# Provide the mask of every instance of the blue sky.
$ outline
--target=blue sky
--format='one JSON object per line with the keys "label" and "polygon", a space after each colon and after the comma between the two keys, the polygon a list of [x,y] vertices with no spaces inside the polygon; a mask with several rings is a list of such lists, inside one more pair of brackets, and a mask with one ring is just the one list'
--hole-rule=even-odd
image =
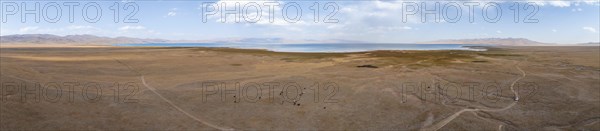
{"label": "blue sky", "polygon": [[[69,9],[65,4],[70,1],[40,2],[40,8],[35,8],[35,1],[25,1],[26,10],[34,10],[43,12],[36,14],[42,18],[39,23],[34,20],[35,15],[25,14],[26,21],[22,22],[21,10],[23,6],[21,1],[2,1],[0,8],[2,15],[1,35],[22,34],[50,34],[63,35],[86,34],[111,37],[122,36],[144,38],[156,38],[178,40],[211,40],[253,38],[281,38],[291,42],[318,41],[322,42],[345,40],[384,43],[407,43],[445,39],[500,38],[525,38],[542,42],[570,44],[571,43],[598,42],[600,38],[600,6],[598,0],[592,1],[519,1],[519,22],[514,22],[514,2],[497,2],[500,8],[494,8],[492,1],[463,1],[452,3],[448,1],[440,2],[438,17],[440,22],[436,22],[434,15],[421,15],[423,10],[420,6],[421,1],[319,1],[319,21],[315,23],[313,6],[316,1],[266,1],[96,1],[103,15],[95,22],[88,22],[83,17],[83,7],[94,1],[74,2],[80,4],[74,7],[73,23],[69,21]],[[207,2],[216,3],[219,8],[223,8],[222,3],[226,3],[227,9],[233,9],[236,2],[240,3],[240,11],[246,6],[249,12],[241,16],[239,24],[234,21],[234,15],[225,15],[227,21],[221,22],[220,11],[215,11],[216,15],[208,15],[207,22],[203,21]],[[131,19],[138,19],[133,23],[123,23],[124,17],[132,11],[134,6],[140,8]],[[294,6],[300,7],[302,16],[295,22],[288,22],[283,14],[284,10],[288,12],[287,18],[293,19],[297,13]],[[497,12],[503,13],[496,23],[486,21],[482,12],[487,9],[488,17],[493,18]],[[269,21],[269,9],[264,3],[276,3],[280,5],[273,8],[274,13],[273,21]],[[114,22],[114,10],[110,9],[115,3],[119,3],[119,22]],[[537,12],[529,18],[534,19],[533,23],[525,23],[523,19],[533,11],[535,7],[539,7]],[[473,8],[473,22],[469,21],[469,8],[463,4],[480,4]],[[88,6],[87,17],[95,18],[95,6]],[[403,13],[410,14],[415,3],[419,9],[415,14],[403,18]],[[430,10],[434,8],[436,2],[429,1],[423,4]],[[57,16],[58,11],[50,5],[59,5],[61,9],[60,13],[60,19],[51,19]],[[448,18],[454,17],[457,12],[461,12],[461,17],[455,22]],[[329,19],[331,23],[324,22],[325,17],[332,12],[336,13]],[[258,11],[250,6],[243,5],[260,5],[262,10]],[[449,5],[458,5],[461,10]],[[132,5],[126,10],[124,5]],[[247,17],[251,21],[245,21],[243,17]],[[284,5],[293,5],[286,9]],[[20,9],[14,10],[15,5]],[[260,17],[257,12],[262,12]],[[423,23],[422,18],[427,19]]]}

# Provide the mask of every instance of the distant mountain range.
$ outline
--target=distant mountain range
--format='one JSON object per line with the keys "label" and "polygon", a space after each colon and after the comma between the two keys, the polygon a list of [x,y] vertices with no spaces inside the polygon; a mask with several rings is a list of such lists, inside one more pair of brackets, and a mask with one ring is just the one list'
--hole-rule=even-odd
{"label": "distant mountain range", "polygon": [[[279,38],[232,38],[224,39],[202,40],[175,40],[153,39],[145,39],[126,37],[103,37],[91,35],[74,35],[60,36],[48,34],[21,34],[19,35],[12,35],[0,36],[0,44],[27,45],[49,44],[56,45],[108,45],[124,43],[130,44],[141,43],[255,43],[260,44],[264,43],[268,44],[277,43],[367,43],[369,42],[338,39],[322,40],[313,40],[309,39],[301,40],[294,40]],[[558,44],[537,42],[523,38],[483,38],[481,39],[463,39],[441,40],[425,42],[419,42],[416,44],[481,44],[490,45],[513,46],[532,46],[555,45],[560,45]],[[600,45],[597,41],[588,43],[574,44],[581,46],[596,46]]]}
{"label": "distant mountain range", "polygon": [[545,43],[534,41],[528,39],[522,38],[483,38],[481,39],[463,39],[445,40],[441,40],[425,42],[418,42],[421,44],[486,44],[493,45],[512,46],[532,46],[553,45],[557,45],[555,44],[549,43]]}
{"label": "distant mountain range", "polygon": [[230,43],[243,44],[247,43],[258,44],[268,44],[289,43],[367,43],[369,42],[351,40],[335,39],[322,40],[306,39],[298,40],[294,39],[274,38],[227,38],[225,39],[214,39],[210,40],[194,41],[175,41],[178,42],[195,42],[216,43]]}
{"label": "distant mountain range", "polygon": [[590,42],[588,43],[580,43],[576,45],[585,46],[600,46],[600,42]]}
{"label": "distant mountain range", "polygon": [[308,39],[304,40],[294,40],[279,38],[231,38],[223,39],[201,40],[175,40],[153,39],[145,39],[125,37],[117,37],[113,38],[109,37],[103,37],[91,35],[74,35],[60,36],[48,34],[20,34],[18,35],[12,35],[0,36],[0,44],[8,44],[19,45],[17,44],[28,45],[48,44],[59,45],[108,45],[124,43],[130,44],[143,43],[239,43],[259,43],[257,44],[266,43],[366,43],[361,41],[343,40],[338,39],[324,40],[312,40]]}
{"label": "distant mountain range", "polygon": [[12,35],[0,36],[0,43],[3,44],[67,44],[90,45],[107,45],[119,43],[138,43],[161,42],[169,42],[168,40],[156,39],[144,39],[125,37],[117,37],[113,38],[109,37],[102,37],[91,35],[73,35],[61,36],[46,34],[24,34],[20,35]]}

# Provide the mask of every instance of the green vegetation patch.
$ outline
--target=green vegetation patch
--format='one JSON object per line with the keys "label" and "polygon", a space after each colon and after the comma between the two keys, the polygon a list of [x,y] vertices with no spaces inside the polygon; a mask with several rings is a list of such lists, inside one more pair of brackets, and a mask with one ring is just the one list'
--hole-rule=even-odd
{"label": "green vegetation patch", "polygon": [[405,65],[411,68],[417,68],[435,66],[445,66],[451,64],[459,63],[462,61],[475,61],[476,54],[472,51],[448,50],[443,51],[378,51],[370,52],[368,56],[379,58],[382,60],[379,64],[384,65]]}
{"label": "green vegetation patch", "polygon": [[283,57],[280,59],[285,61],[292,62],[301,62],[315,60],[321,60],[329,58],[344,57],[345,57],[349,54],[353,54],[351,53],[311,53],[289,52],[277,52],[265,50],[255,49],[246,49],[224,48],[205,48],[199,47],[201,48],[194,48],[191,50],[196,51],[212,51],[229,53],[242,54],[246,54],[258,56]]}
{"label": "green vegetation patch", "polygon": [[523,55],[516,54],[500,53],[479,53],[477,54],[481,56],[494,57],[510,57],[521,56]]}

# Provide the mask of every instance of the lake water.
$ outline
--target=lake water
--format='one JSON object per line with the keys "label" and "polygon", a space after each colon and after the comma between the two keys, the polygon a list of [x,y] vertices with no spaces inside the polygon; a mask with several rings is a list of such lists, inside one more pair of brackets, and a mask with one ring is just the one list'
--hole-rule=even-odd
{"label": "lake water", "polygon": [[455,44],[390,44],[348,43],[317,44],[232,44],[210,43],[146,43],[142,44],[115,44],[115,46],[122,46],[155,47],[225,47],[247,49],[263,49],[280,52],[359,52],[363,51],[384,50],[466,50],[483,51],[483,49],[476,49],[466,47],[475,45]]}

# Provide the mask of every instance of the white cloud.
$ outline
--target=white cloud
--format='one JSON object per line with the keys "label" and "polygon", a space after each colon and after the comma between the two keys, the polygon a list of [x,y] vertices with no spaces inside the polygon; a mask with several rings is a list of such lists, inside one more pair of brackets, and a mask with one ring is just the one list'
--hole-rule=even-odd
{"label": "white cloud", "polygon": [[158,36],[162,34],[161,32],[158,32],[154,30],[146,28],[146,27],[140,25],[132,26],[134,25],[130,25],[126,26],[123,26],[117,29],[120,31],[115,32],[111,32],[116,36],[126,36],[130,37],[147,38],[152,38],[152,37],[156,38],[156,36]]}
{"label": "white cloud", "polygon": [[165,17],[170,16],[176,16],[177,14],[177,12],[178,8],[174,8],[170,9],[170,10]]}
{"label": "white cloud", "polygon": [[572,2],[566,1],[550,1],[549,4],[553,6],[560,7],[569,7],[571,3]]}
{"label": "white cloud", "polygon": [[86,26],[74,25],[70,25],[72,26],[68,26],[67,29],[75,30],[84,29],[97,29],[91,26]]}
{"label": "white cloud", "polygon": [[543,6],[548,5],[558,7],[570,7],[572,3],[574,6],[578,6],[582,4],[580,3],[584,3],[588,5],[592,5],[596,6],[600,5],[600,1],[596,0],[529,0],[526,2],[532,2],[536,4],[536,5]]}
{"label": "white cloud", "polygon": [[395,10],[401,9],[401,5],[402,1],[375,1],[375,6],[380,9]]}
{"label": "white cloud", "polygon": [[600,1],[596,0],[586,0],[584,1],[583,2],[590,5],[599,5],[600,3]]}
{"label": "white cloud", "polygon": [[327,25],[327,29],[339,29],[345,27],[344,25],[338,24],[332,24],[328,26]]}
{"label": "white cloud", "polygon": [[597,33],[597,30],[595,28],[591,27],[583,27],[582,29],[589,31],[593,33]]}
{"label": "white cloud", "polygon": [[168,11],[167,16],[174,16],[178,14],[175,12],[169,12]]}
{"label": "white cloud", "polygon": [[581,8],[575,8],[570,11],[575,12],[580,12],[584,10]]}
{"label": "white cloud", "polygon": [[39,29],[39,27],[35,26],[29,26],[21,28],[18,30],[23,33],[35,31]]}
{"label": "white cloud", "polygon": [[553,32],[557,32],[557,30],[555,29],[550,30]]}
{"label": "white cloud", "polygon": [[526,2],[529,2],[527,3],[531,2],[535,4],[536,5],[541,6],[545,6],[546,4],[546,2],[542,1],[531,0]]}
{"label": "white cloud", "polygon": [[142,30],[147,29],[143,26],[122,26],[124,27],[120,27],[118,30],[124,31],[131,30]]}
{"label": "white cloud", "polygon": [[[263,25],[271,25],[284,26],[288,26],[293,23],[291,23],[280,18],[276,18],[272,21],[274,22],[271,22],[268,20],[261,19],[260,21],[256,22],[256,24]],[[229,21],[233,21],[235,19],[233,18],[229,18],[228,16],[227,20]],[[298,21],[302,23],[304,22]],[[298,24],[297,22],[296,24]]]}
{"label": "white cloud", "polygon": [[504,33],[502,31],[498,30],[495,32],[499,34]]}

